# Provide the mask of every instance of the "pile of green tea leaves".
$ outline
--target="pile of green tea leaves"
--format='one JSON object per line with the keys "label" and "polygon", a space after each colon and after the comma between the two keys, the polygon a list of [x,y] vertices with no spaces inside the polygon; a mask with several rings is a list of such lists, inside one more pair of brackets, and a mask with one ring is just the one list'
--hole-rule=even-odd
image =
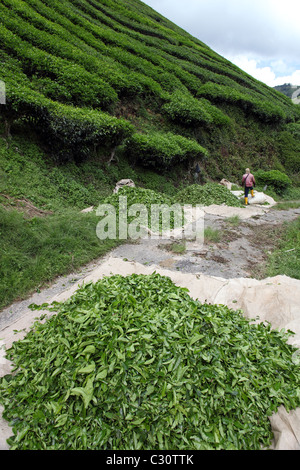
{"label": "pile of green tea leaves", "polygon": [[215,204],[220,205],[224,204],[225,205],[235,207],[243,207],[243,205],[239,199],[227,188],[217,183],[207,183],[203,186],[196,184],[190,185],[183,189],[177,194],[176,199],[177,202],[183,204],[187,204],[207,206]]}
{"label": "pile of green tea leaves", "polygon": [[[174,205],[172,198],[165,194],[149,189],[137,187],[132,187],[124,186],[117,191],[119,192],[106,197],[102,204],[108,204],[113,207],[118,221],[121,209],[127,217],[127,221],[130,225],[135,220],[139,226],[144,226],[159,232],[166,230],[172,229],[176,227],[184,225],[184,215],[179,202],[174,210],[179,209],[179,217],[171,210]],[[157,224],[155,224],[155,218],[153,215],[156,206],[157,210]],[[167,217],[163,218],[163,214],[167,214]]]}
{"label": "pile of green tea leaves", "polygon": [[119,203],[119,196],[126,196],[127,200],[127,205],[130,206],[134,204],[142,204],[150,210],[152,204],[163,204],[172,205],[172,198],[165,194],[149,189],[138,187],[123,186],[125,187],[120,188],[118,192],[111,195],[107,197],[104,201],[105,203],[109,203],[117,207]]}
{"label": "pile of green tea leaves", "polygon": [[268,417],[283,404],[288,411],[300,405],[299,389],[300,371],[293,358],[296,349],[286,342],[291,332],[272,330],[269,324],[252,322],[244,317],[241,311],[234,311],[225,306],[202,304],[189,296],[188,290],[175,286],[169,278],[155,273],[151,275],[109,276],[99,281],[81,286],[68,301],[48,308],[51,313],[42,321],[36,321],[24,339],[15,341],[7,353],[15,368],[11,375],[6,375],[0,382],[0,401],[4,407],[3,417],[12,425],[13,436],[7,439],[11,449],[62,449],[135,450],[256,449],[267,448],[273,438]]}

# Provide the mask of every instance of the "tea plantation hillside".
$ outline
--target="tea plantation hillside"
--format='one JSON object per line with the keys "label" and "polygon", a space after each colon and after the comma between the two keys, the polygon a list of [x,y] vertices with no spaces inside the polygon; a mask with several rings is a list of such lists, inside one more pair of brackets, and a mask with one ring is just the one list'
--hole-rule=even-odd
{"label": "tea plantation hillside", "polygon": [[200,163],[205,178],[215,180],[223,177],[237,179],[245,165],[264,170],[276,169],[287,173],[295,183],[299,182],[300,108],[292,104],[289,98],[249,76],[201,42],[138,0],[2,0],[0,7],[0,78],[6,87],[6,104],[0,105],[1,121],[4,134],[7,140],[22,128],[34,130],[44,151],[57,163],[75,162],[79,164],[92,157],[104,161],[123,156],[131,165],[148,168],[161,174],[180,165],[180,174],[191,174],[196,162]]}

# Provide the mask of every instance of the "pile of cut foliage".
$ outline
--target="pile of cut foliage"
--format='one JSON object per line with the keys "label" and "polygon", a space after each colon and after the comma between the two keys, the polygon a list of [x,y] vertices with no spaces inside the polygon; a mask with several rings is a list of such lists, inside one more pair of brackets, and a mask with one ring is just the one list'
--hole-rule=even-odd
{"label": "pile of cut foliage", "polygon": [[227,188],[217,183],[207,183],[203,186],[196,184],[190,185],[183,189],[178,193],[176,197],[176,201],[182,204],[187,204],[207,206],[215,204],[218,205],[224,204],[225,205],[235,207],[242,207],[242,205],[238,198]]}
{"label": "pile of cut foliage", "polygon": [[123,186],[125,187],[120,188],[118,192],[107,197],[104,201],[104,203],[108,203],[114,205],[117,209],[119,206],[119,200],[120,196],[126,197],[127,201],[127,206],[129,207],[134,204],[143,204],[149,211],[152,204],[163,204],[172,205],[172,199],[168,195],[149,189],[137,187]]}
{"label": "pile of cut foliage", "polygon": [[121,210],[127,217],[128,223],[136,221],[139,226],[146,227],[155,231],[161,231],[174,228],[179,223],[180,227],[184,224],[184,220],[180,205],[174,207],[172,198],[165,194],[149,189],[135,187],[123,186],[118,192],[107,197],[102,203],[108,204],[114,207],[118,222]]}
{"label": "pile of cut foliage", "polygon": [[170,279],[155,273],[151,275],[112,276],[81,286],[69,300],[51,307],[55,312],[43,322],[37,320],[24,339],[15,341],[6,356],[14,363],[14,371],[0,380],[1,402],[4,406],[3,416],[12,425],[13,435],[7,440],[12,449],[97,449],[106,450],[173,449],[258,449],[271,445],[272,433],[268,417],[282,404],[289,410],[299,406],[300,371],[292,357],[297,350],[286,342],[291,332],[272,330],[270,324],[254,323],[244,317],[240,311],[234,311],[224,306],[202,304],[189,296],[188,290],[175,286]]}

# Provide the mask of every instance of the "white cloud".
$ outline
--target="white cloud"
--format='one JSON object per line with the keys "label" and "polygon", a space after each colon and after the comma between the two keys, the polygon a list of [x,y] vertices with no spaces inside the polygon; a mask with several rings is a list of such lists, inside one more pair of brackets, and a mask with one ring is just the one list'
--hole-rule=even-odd
{"label": "white cloud", "polygon": [[299,57],[300,30],[299,26],[300,8],[300,2],[296,0],[272,0],[187,0],[145,0],[145,2],[166,17],[223,55],[254,52],[258,54],[276,58],[283,57],[283,52],[287,56]]}
{"label": "white cloud", "polygon": [[[289,83],[300,86],[300,69],[296,70],[289,74],[284,75],[280,74],[281,75],[276,74],[272,66],[260,66],[260,61],[253,58],[249,59],[247,56],[239,55],[237,56],[228,57],[228,61],[229,60],[250,75],[268,85],[269,86],[273,87],[277,85],[281,85],[285,83]],[[284,70],[286,70],[290,67],[282,61],[279,63],[273,64],[274,68]]]}
{"label": "white cloud", "polygon": [[276,78],[274,86],[283,84],[288,83],[292,83],[290,84],[300,86],[300,70],[295,70],[291,75],[285,76],[281,76]]}
{"label": "white cloud", "polygon": [[300,4],[299,0],[241,0],[175,0],[144,0],[144,2],[185,30],[205,43],[219,54],[231,61],[251,75],[270,86],[286,83],[292,83],[299,85],[300,56],[299,52],[300,36],[299,20],[300,16]]}

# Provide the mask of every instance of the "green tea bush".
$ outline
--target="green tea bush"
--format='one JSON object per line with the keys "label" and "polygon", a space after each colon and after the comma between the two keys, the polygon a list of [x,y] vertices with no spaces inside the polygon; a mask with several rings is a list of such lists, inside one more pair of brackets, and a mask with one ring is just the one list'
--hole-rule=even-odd
{"label": "green tea bush", "polygon": [[224,186],[220,185],[216,183],[207,183],[203,186],[195,184],[187,186],[183,189],[176,195],[174,199],[178,202],[182,204],[202,205],[207,206],[215,204],[219,205],[223,204],[228,206],[237,207],[242,207],[242,205],[238,198],[234,195]]}
{"label": "green tea bush", "polygon": [[7,440],[11,450],[234,450],[260,450],[271,445],[273,437],[269,418],[282,405],[289,411],[300,406],[299,391],[300,378],[299,367],[293,359],[297,349],[287,342],[292,332],[273,330],[267,322],[258,323],[244,317],[241,311],[232,310],[225,306],[203,304],[191,298],[187,289],[175,286],[171,279],[155,273],[151,275],[109,276],[95,283],[89,283],[79,288],[69,300],[53,306],[32,306],[32,308],[49,308],[53,315],[43,321],[36,321],[24,339],[16,341],[6,353],[7,358],[13,362],[13,372],[0,379],[0,401],[4,408],[3,416],[12,427],[12,436]]}
{"label": "green tea bush", "polygon": [[198,92],[198,96],[206,96],[211,101],[217,103],[221,103],[223,102],[237,105],[247,113],[252,113],[258,118],[266,122],[273,123],[285,123],[287,116],[280,106],[276,105],[273,103],[264,99],[255,98],[252,94],[244,93],[233,87],[222,85],[215,83],[209,82],[201,86]]}
{"label": "green tea bush", "polygon": [[277,194],[283,194],[292,184],[291,180],[286,174],[281,172],[277,170],[272,170],[268,171],[258,170],[255,174],[256,182],[260,185],[267,185],[274,189]]}
{"label": "green tea bush", "polygon": [[170,96],[170,99],[162,108],[169,118],[175,122],[188,126],[206,125],[208,126],[212,124],[219,125],[229,123],[229,118],[207,100],[203,99],[195,99],[192,95],[178,91],[177,91]]}
{"label": "green tea bush", "polygon": [[[44,77],[47,76],[67,90],[71,98],[68,102],[76,105],[97,107],[101,107],[106,110],[114,104],[117,100],[117,94],[113,88],[100,78],[90,73],[78,64],[71,62],[44,51],[34,46],[29,46],[30,43],[21,39],[6,28],[2,28],[0,32],[0,37],[6,44],[6,48],[12,51],[18,58],[22,64],[24,72],[30,76],[35,75]],[[37,30],[37,34],[41,37],[41,32]],[[19,21],[15,20],[15,24],[19,25]],[[9,23],[13,20],[9,16]],[[56,46],[61,43],[56,42]],[[53,100],[57,97],[52,96]]]}
{"label": "green tea bush", "polygon": [[166,133],[155,132],[151,134],[142,134],[134,133],[127,142],[126,148],[126,152],[129,158],[145,166],[157,168],[163,167],[167,168],[174,164],[191,159],[197,158],[201,156],[208,156],[207,150],[201,146],[195,141],[169,132]]}
{"label": "green tea bush", "polygon": [[10,122],[20,118],[26,119],[34,123],[45,143],[58,161],[65,161],[73,159],[80,161],[84,159],[93,152],[97,146],[102,145],[107,146],[111,149],[130,136],[133,131],[133,126],[123,119],[118,119],[104,112],[83,108],[78,108],[62,104],[49,99],[28,87],[28,83],[19,83],[17,77],[11,78],[7,73],[7,103],[1,113],[4,118]]}

